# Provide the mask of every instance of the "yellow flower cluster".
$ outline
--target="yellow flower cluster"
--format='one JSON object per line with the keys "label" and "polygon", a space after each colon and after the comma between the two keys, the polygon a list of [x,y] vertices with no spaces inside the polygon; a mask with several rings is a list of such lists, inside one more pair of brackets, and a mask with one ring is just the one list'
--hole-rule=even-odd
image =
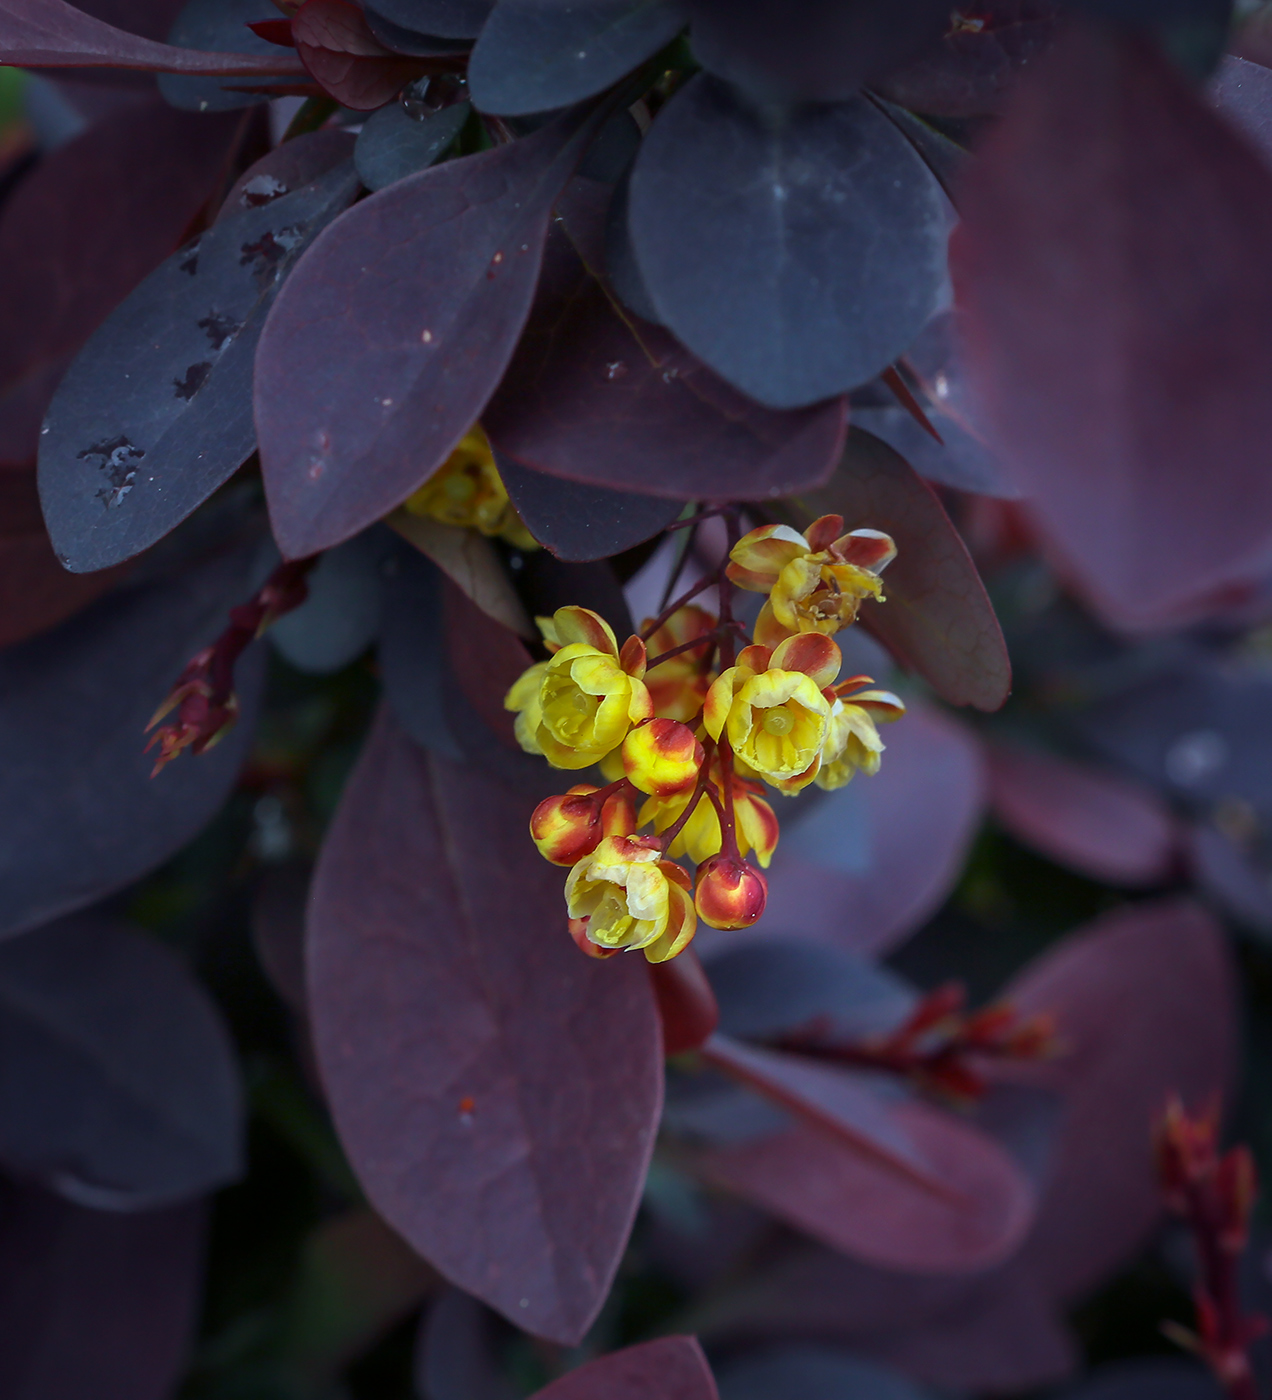
{"label": "yellow flower cluster", "polygon": [[[549,657],[526,670],[506,696],[521,747],[568,771],[599,765],[606,787],[582,784],[539,805],[531,820],[531,835],[546,858],[570,869],[565,892],[571,935],[594,958],[640,948],[651,962],[665,961],[689,946],[699,918],[714,928],[746,928],[762,914],[768,885],[746,856],[767,869],[780,834],[776,814],[762,795],[766,784],[788,797],[815,783],[827,790],[843,786],[858,771],[876,773],[883,749],[876,724],[904,714],[902,702],[861,675],[840,680],[842,657],[832,635],[855,621],[862,600],[883,598],[879,574],[896,554],[892,539],[876,530],[843,531],[843,520],[834,515],[817,519],[804,534],[782,525],[756,528],[738,540],[718,578],[723,618],[685,600],[621,645],[609,625],[592,610],[567,606],[538,621]],[[752,642],[733,656],[740,625],[731,620],[731,586],[766,593]],[[675,860],[685,855],[697,866],[694,880]]]}
{"label": "yellow flower cluster", "polygon": [[484,432],[478,424],[468,432],[438,471],[402,504],[409,513],[458,527],[475,529],[485,536],[501,538],[518,549],[531,550],[539,547],[511,503]]}

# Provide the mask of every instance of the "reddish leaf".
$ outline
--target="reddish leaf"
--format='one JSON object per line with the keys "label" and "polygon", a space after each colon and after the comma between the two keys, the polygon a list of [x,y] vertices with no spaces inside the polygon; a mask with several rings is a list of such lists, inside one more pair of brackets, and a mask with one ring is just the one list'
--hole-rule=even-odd
{"label": "reddish leaf", "polygon": [[878,776],[858,776],[849,787],[828,795],[808,794],[781,812],[782,836],[769,873],[769,896],[764,926],[766,932],[792,934],[839,942],[859,953],[880,953],[897,944],[935,911],[957,880],[984,807],[984,779],[979,745],[964,728],[933,708],[912,704],[906,716],[882,731],[887,747]]}
{"label": "reddish leaf", "polygon": [[526,835],[527,806],[499,782],[419,750],[382,713],[344,795],[316,870],[309,919],[308,971],[315,1046],[341,1139],[376,1209],[442,1273],[528,1330],[572,1345],[583,1335],[604,1300],[636,1210],[662,1097],[659,1029],[644,964],[632,958],[603,963],[580,957],[565,932],[560,873],[540,859]]}
{"label": "reddish leaf", "polygon": [[1019,1246],[1033,1218],[1034,1195],[1021,1171],[997,1144],[950,1113],[915,1102],[899,1102],[888,1109],[896,1127],[911,1139],[940,1188],[920,1184],[878,1157],[868,1156],[821,1129],[803,1123],[769,1136],[735,1145],[700,1149],[695,1154],[697,1168],[712,1182],[738,1193],[835,1249],[889,1268],[936,1273],[973,1272],[999,1262]]}
{"label": "reddish leaf", "polygon": [[105,316],[153,269],[173,251],[224,170],[228,146],[240,117],[236,114],[201,115],[176,112],[156,100],[127,106],[44,158],[8,200],[0,217],[0,463],[24,465],[35,461],[41,419],[53,391],[74,354]]}
{"label": "reddish leaf", "polygon": [[[275,532],[285,555],[298,558],[341,541],[392,509],[428,478],[478,417],[505,368],[529,311],[553,203],[580,156],[594,121],[568,115],[523,140],[423,171],[377,192],[338,219],[316,242],[283,287],[263,332],[256,373],[256,416],[263,469]],[[336,361],[328,354],[332,335],[351,348]]]}
{"label": "reddish leaf", "polygon": [[764,498],[806,489],[826,480],[843,440],[844,404],[840,398],[802,410],[782,411],[761,408],[718,377],[661,328],[621,313],[595,272],[603,263],[604,218],[609,189],[577,179],[561,202],[570,237],[555,232],[548,244],[542,277],[524,337],[482,420],[498,450],[522,465],[570,480],[687,500],[715,496]]}
{"label": "reddish leaf", "polygon": [[710,1368],[698,1342],[693,1337],[676,1336],[659,1339],[606,1355],[565,1375],[537,1393],[532,1400],[717,1400],[717,1392]]}
{"label": "reddish leaf", "polygon": [[515,733],[514,717],[503,704],[504,695],[534,659],[519,636],[490,617],[450,580],[446,580],[443,589],[443,607],[446,653],[449,669],[466,701],[476,712],[492,733],[510,750],[521,752]]}
{"label": "reddish leaf", "polygon": [[1272,269],[1265,252],[1272,235],[1272,176],[1258,154],[1200,99],[1148,39],[1076,25],[1022,81],[963,184],[962,223],[952,245],[956,290],[967,313],[969,364],[1009,475],[1031,499],[1039,524],[1086,594],[1116,623],[1150,624],[1203,608],[1214,590],[1251,580],[1263,567],[1272,532],[1272,478],[1266,470],[1266,444],[1272,434],[1272,350],[1266,332],[1272,313]]}
{"label": "reddish leaf", "polygon": [[372,111],[390,101],[406,83],[421,73],[419,61],[402,57],[383,47],[371,31],[360,8],[348,0],[306,0],[291,20],[291,38],[306,69],[328,95],[352,110]]}
{"label": "reddish leaf", "polygon": [[1178,834],[1169,808],[1152,789],[1100,768],[1017,747],[993,746],[988,750],[991,803],[998,818],[1014,836],[1058,862],[1100,881],[1134,886],[1158,883],[1169,874],[1178,851]]}
{"label": "reddish leaf", "polygon": [[671,1056],[701,1047],[716,1029],[720,1014],[714,993],[697,955],[690,948],[675,959],[650,966],[650,975],[659,1011],[662,1028],[664,1054]]}
{"label": "reddish leaf", "polygon": [[1004,704],[1011,687],[1010,663],[998,621],[968,551],[932,490],[891,447],[871,435],[854,429],[850,431],[842,463],[827,486],[804,496],[801,504],[813,517],[832,512],[842,515],[847,529],[868,527],[886,531],[896,540],[898,554],[884,577],[885,604],[867,603],[860,618],[902,663],[925,678],[945,701],[992,711]]}
{"label": "reddish leaf", "polygon": [[55,557],[39,508],[39,502],[33,472],[0,470],[0,649],[22,640],[63,621],[119,581],[124,571],[116,568],[89,575],[68,573]]}
{"label": "reddish leaf", "polygon": [[1065,1099],[1059,1137],[1037,1223],[1020,1257],[1055,1299],[1068,1300],[1096,1283],[1132,1251],[1157,1219],[1160,1207],[1149,1146],[1150,1128],[1172,1090],[1192,1107],[1229,1088],[1233,1074],[1235,1017],[1229,955],[1222,930],[1208,914],[1187,901],[1141,905],[1108,915],[1061,944],[1006,988],[1005,998],[1022,1013],[1053,1012],[1064,1053],[1051,1064],[1016,1068],[1012,1077],[1058,1089]]}
{"label": "reddish leaf", "polygon": [[201,52],[160,43],[120,30],[61,0],[0,0],[0,63],[29,67],[102,67],[213,75],[303,75],[304,70],[294,57],[283,53],[267,55]]}
{"label": "reddish leaf", "polygon": [[169,1400],[186,1368],[197,1317],[201,1280],[205,1210],[201,1202],[152,1212],[120,1213],[82,1209],[39,1191],[0,1185],[0,1392],[9,1400],[49,1400],[92,1396],[94,1400]]}

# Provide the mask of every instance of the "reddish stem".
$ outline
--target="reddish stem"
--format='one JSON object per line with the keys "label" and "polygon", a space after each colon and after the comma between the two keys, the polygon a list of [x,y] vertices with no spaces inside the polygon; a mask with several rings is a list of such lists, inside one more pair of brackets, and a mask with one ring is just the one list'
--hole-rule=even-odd
{"label": "reddish stem", "polygon": [[641,640],[646,641],[682,607],[694,598],[717,583],[717,576],[707,575],[666,607],[641,633]]}

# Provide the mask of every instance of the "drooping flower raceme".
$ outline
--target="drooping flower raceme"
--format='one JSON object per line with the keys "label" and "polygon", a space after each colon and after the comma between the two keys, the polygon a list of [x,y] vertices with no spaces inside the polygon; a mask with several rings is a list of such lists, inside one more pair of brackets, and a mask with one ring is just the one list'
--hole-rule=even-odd
{"label": "drooping flower raceme", "polygon": [[[746,929],[762,915],[767,898],[766,870],[779,840],[779,820],[763,794],[765,784],[790,797],[814,782],[827,789],[843,786],[858,771],[877,772],[883,748],[876,725],[904,713],[900,700],[861,675],[838,681],[843,657],[831,634],[852,623],[864,598],[882,599],[879,573],[896,552],[889,536],[866,528],[845,533],[840,516],[825,516],[802,534],[786,526],[766,525],[740,538],[723,566],[622,645],[598,613],[570,606],[538,621],[549,656],[526,669],[505,697],[522,747],[564,770],[598,766],[604,786],[582,783],[540,803],[531,820],[531,836],[546,859],[568,868],[566,898],[570,932],[579,948],[596,959],[638,949],[653,963],[673,958],[689,944],[699,921],[717,929]],[[767,593],[752,643],[736,651],[742,626],[732,618],[733,584]],[[687,600],[713,583],[721,591],[722,618]],[[694,880],[675,860],[682,856],[697,864]]]}

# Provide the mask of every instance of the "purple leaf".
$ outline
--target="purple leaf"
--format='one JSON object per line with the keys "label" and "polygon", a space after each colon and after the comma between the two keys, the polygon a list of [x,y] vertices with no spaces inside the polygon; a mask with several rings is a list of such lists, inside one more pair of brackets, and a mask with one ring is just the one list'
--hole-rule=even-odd
{"label": "purple leaf", "polygon": [[625,1400],[718,1400],[709,1364],[695,1338],[673,1335],[606,1355],[567,1374],[535,1394],[532,1400]]}
{"label": "purple leaf", "polygon": [[596,273],[603,261],[605,207],[610,191],[590,181],[574,180],[560,204],[568,235],[554,232],[547,245],[543,274],[525,335],[482,420],[498,451],[526,467],[569,480],[620,490],[639,484],[641,490],[681,500],[720,496],[760,499],[807,489],[826,481],[844,440],[844,402],[838,399],[807,409],[780,412],[762,408],[733,389],[660,328],[622,315]]}
{"label": "purple leaf", "polygon": [[935,911],[957,881],[984,807],[984,781],[979,744],[965,729],[935,709],[912,703],[906,716],[883,732],[887,747],[878,776],[856,778],[849,787],[828,795],[806,794],[782,814],[782,837],[768,874],[769,891],[764,930],[836,942],[860,954],[878,954],[897,944]]}
{"label": "purple leaf", "polygon": [[41,1184],[84,1206],[121,1210],[153,1209],[209,1191],[236,1179],[242,1170],[242,1099],[233,1047],[216,1007],[179,958],[152,937],[89,912],[0,943],[0,1160],[12,1174]]}
{"label": "purple leaf", "polygon": [[35,461],[41,420],[54,389],[77,350],[112,309],[174,249],[220,178],[237,117],[180,114],[154,100],[117,110],[76,139],[45,157],[7,201],[0,217],[0,462],[24,466]]}
{"label": "purple leaf", "polygon": [[[285,51],[256,35],[248,26],[259,21],[278,18],[278,11],[269,0],[187,0],[165,37],[168,44],[203,51],[252,54],[276,58]],[[244,82],[197,76],[165,73],[158,76],[159,91],[172,106],[189,111],[224,111],[244,108],[269,100],[265,94],[243,92]]]}
{"label": "purple leaf", "polygon": [[494,1353],[493,1317],[481,1302],[457,1289],[450,1289],[434,1302],[425,1313],[418,1339],[414,1371],[419,1400],[517,1400],[517,1392],[501,1371]]}
{"label": "purple leaf", "polygon": [[355,152],[355,164],[363,184],[371,191],[377,191],[431,166],[452,146],[471,113],[471,105],[460,101],[420,120],[409,115],[400,102],[391,102],[369,116],[358,136]]}
{"label": "purple leaf", "polygon": [[376,0],[375,9],[392,23],[415,32],[452,40],[474,39],[478,35],[493,6],[494,0]]}
{"label": "purple leaf", "polygon": [[721,1400],[808,1400],[811,1395],[820,1400],[925,1400],[925,1395],[904,1377],[846,1353],[806,1346],[775,1349],[746,1354],[727,1363],[718,1376]]}
{"label": "purple leaf", "polygon": [[1040,526],[1084,593],[1117,624],[1149,625],[1203,612],[1218,589],[1248,582],[1264,568],[1272,531],[1272,479],[1266,470],[1265,445],[1272,431],[1272,400],[1263,390],[1272,370],[1266,327],[1272,317],[1272,270],[1264,253],[1272,233],[1272,176],[1263,160],[1204,103],[1148,40],[1076,25],[1022,81],[963,184],[961,224],[952,246],[957,293],[966,314],[969,366],[1005,467],[1029,500]]}
{"label": "purple leaf", "polygon": [[228,610],[245,600],[259,583],[260,536],[248,531],[248,538],[213,549],[192,534],[179,542],[187,562],[118,590],[54,630],[10,648],[0,656],[0,885],[0,937],[32,928],[120,889],[163,862],[199,831],[227,797],[251,742],[265,659],[259,648],[243,659],[236,678],[243,714],[226,738],[207,754],[174,764],[152,781],[153,755],[145,754],[145,726],[191,657],[226,626]]}
{"label": "purple leaf", "polygon": [[1199,1365],[1181,1360],[1147,1360],[1121,1363],[1100,1368],[1086,1381],[1063,1393],[1059,1400],[1220,1400],[1224,1393],[1217,1381]]}
{"label": "purple leaf", "polygon": [[170,1400],[185,1370],[198,1318],[206,1209],[199,1203],[152,1212],[120,1213],[82,1209],[39,1191],[6,1184],[0,1187],[0,1392],[9,1400],[54,1400],[92,1396],[94,1400]]}
{"label": "purple leaf", "polygon": [[1208,914],[1186,900],[1139,905],[1107,916],[1066,939],[1009,985],[1002,997],[1023,1015],[1052,1012],[1064,1053],[1050,1064],[1014,1067],[1012,1079],[1058,1090],[1064,1100],[1059,1139],[1036,1225],[1020,1258],[1056,1300],[1067,1300],[1091,1287],[1126,1257],[1144,1237],[1162,1210],[1150,1152],[1150,1128],[1171,1093],[1178,1092],[1190,1107],[1203,1106],[1230,1087],[1233,1073],[1235,1015],[1230,958],[1222,930]]}
{"label": "purple leaf", "polygon": [[100,326],[75,358],[53,397],[40,436],[39,477],[42,502],[54,548],[68,569],[86,573],[125,561],[163,537],[226,482],[255,449],[251,377],[258,340],[280,285],[321,229],[354,201],[361,187],[348,154],[343,161],[289,194],[221,220],[150,274]]}
{"label": "purple leaf", "polygon": [[639,1199],[661,1099],[661,1035],[643,962],[598,963],[580,956],[565,931],[560,872],[541,860],[525,832],[529,806],[497,781],[417,749],[383,712],[348,786],[321,855],[311,896],[307,958],[315,1047],[339,1133],[368,1195],[387,1220],[444,1275],[530,1331],[572,1345],[584,1334],[605,1298]]}
{"label": "purple leaf", "polygon": [[[530,308],[553,203],[572,171],[595,121],[570,114],[523,140],[421,172],[374,194],[341,217],[318,239],[287,282],[267,321],[256,361],[256,417],[263,469],[274,529],[284,554],[295,559],[339,542],[389,512],[433,473],[480,414],[506,366]],[[334,361],[327,352],[332,335],[351,347]]]}
{"label": "purple leaf", "polygon": [[29,67],[104,67],[193,74],[253,76],[264,75],[304,76],[304,69],[294,56],[281,49],[269,54],[243,53],[207,53],[162,44],[122,31],[61,0],[0,0],[0,63]]}
{"label": "purple leaf", "polygon": [[291,36],[305,68],[328,96],[352,110],[371,112],[393,99],[406,83],[421,75],[420,61],[389,51],[375,38],[360,7],[351,0],[306,0],[291,18]]}
{"label": "purple leaf", "polygon": [[292,138],[255,161],[234,183],[216,215],[215,223],[261,207],[313,183],[352,154],[355,143],[346,131],[323,129]]}
{"label": "purple leaf", "polygon": [[854,428],[849,434],[843,460],[828,485],[801,498],[800,506],[810,517],[828,513],[842,514],[847,529],[870,527],[891,534],[897,545],[897,557],[888,567],[884,580],[885,604],[870,602],[862,609],[861,620],[901,663],[922,676],[945,701],[991,711],[1002,706],[1011,690],[1011,671],[1006,645],[991,604],[969,553],[930,486],[886,443]]}
{"label": "purple leaf", "polygon": [[596,95],[658,52],[684,28],[687,16],[683,0],[586,0],[568,5],[543,4],[543,0],[498,0],[472,52],[468,76],[474,103],[480,111],[515,116],[558,109]]}
{"label": "purple leaf", "polygon": [[1015,746],[993,746],[988,751],[991,805],[999,821],[1018,839],[1056,861],[1102,882],[1132,886],[1156,884],[1168,876],[1178,856],[1179,836],[1170,809],[1152,789],[1102,769]]}
{"label": "purple leaf", "polygon": [[831,106],[802,107],[765,121],[728,86],[704,74],[687,82],[661,111],[642,144],[630,185],[630,231],[640,269],[661,321],[721,376],[762,404],[775,408],[803,407],[867,382],[897,359],[935,311],[945,278],[947,215],[941,188],[906,138],[878,108],[863,97]]}

